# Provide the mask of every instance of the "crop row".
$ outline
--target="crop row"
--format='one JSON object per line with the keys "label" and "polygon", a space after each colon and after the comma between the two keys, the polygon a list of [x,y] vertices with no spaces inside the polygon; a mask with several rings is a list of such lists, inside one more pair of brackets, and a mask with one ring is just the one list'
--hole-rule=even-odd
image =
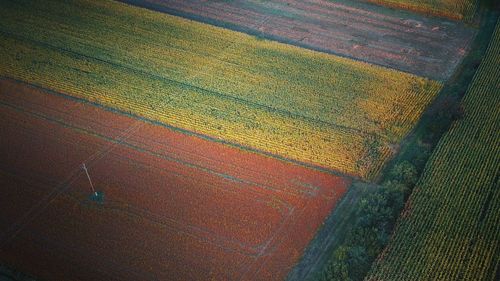
{"label": "crop row", "polygon": [[110,1],[74,1],[70,3],[26,1],[12,3],[2,2],[0,30],[2,39],[0,74],[32,83],[185,129],[266,152],[367,178],[374,177],[390,154],[389,145],[399,142],[412,128],[422,112],[441,87],[439,83],[411,75],[367,64],[265,40],[259,40],[251,36]]}
{"label": "crop row", "polygon": [[455,123],[439,143],[428,164],[420,181],[406,206],[406,216],[401,219],[393,239],[385,253],[372,269],[371,275],[367,280],[495,280],[495,273],[498,269],[498,250],[500,246],[498,227],[500,223],[500,194],[498,173],[500,169],[500,97],[499,92],[500,78],[500,23],[499,21],[486,55],[463,101],[465,117]]}

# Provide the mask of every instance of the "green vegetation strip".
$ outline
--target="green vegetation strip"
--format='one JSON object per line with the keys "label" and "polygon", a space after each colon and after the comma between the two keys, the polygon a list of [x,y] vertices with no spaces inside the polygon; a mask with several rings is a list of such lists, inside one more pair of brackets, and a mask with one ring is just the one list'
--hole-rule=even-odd
{"label": "green vegetation strip", "polygon": [[451,129],[441,140],[426,167],[423,175],[407,204],[392,240],[384,253],[372,268],[368,280],[497,280],[499,259],[500,242],[498,228],[500,224],[500,94],[500,22],[498,22],[487,53],[463,101],[465,117],[453,124]]}

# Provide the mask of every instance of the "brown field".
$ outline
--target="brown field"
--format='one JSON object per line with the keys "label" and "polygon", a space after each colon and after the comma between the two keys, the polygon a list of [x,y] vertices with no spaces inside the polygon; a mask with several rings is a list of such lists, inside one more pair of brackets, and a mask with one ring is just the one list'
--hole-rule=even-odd
{"label": "brown field", "polygon": [[229,1],[177,0],[124,0],[124,2],[213,24],[283,42],[352,58],[408,72],[433,79],[442,80],[449,78],[466,52],[475,32],[461,23],[415,15],[406,12],[393,10],[364,3],[340,1],[321,1],[317,0],[297,1],[283,0],[277,1],[241,0]]}
{"label": "brown field", "polygon": [[[282,280],[300,257],[308,242],[350,184],[350,180],[281,161],[175,131],[116,113],[12,80],[0,80],[0,204],[2,208],[0,219],[0,260],[13,267],[45,280]],[[89,200],[90,186],[81,167],[85,162],[96,187],[106,195],[102,205]]]}

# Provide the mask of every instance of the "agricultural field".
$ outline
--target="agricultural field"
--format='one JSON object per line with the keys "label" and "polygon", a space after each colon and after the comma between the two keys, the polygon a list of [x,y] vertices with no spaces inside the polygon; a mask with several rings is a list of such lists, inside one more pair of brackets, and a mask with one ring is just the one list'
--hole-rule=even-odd
{"label": "agricultural field", "polygon": [[488,50],[463,101],[465,117],[453,124],[450,130],[441,140],[427,165],[423,175],[407,203],[394,236],[388,247],[373,267],[367,280],[498,280],[499,267],[500,183],[499,179],[500,163],[500,67],[500,22],[498,22]]}
{"label": "agricultural field", "polygon": [[424,109],[441,88],[441,83],[400,72],[269,41],[259,40],[254,37],[110,1],[79,1],[64,3],[49,1],[18,1],[14,3],[4,1],[0,10],[1,65],[0,74],[62,92],[153,120],[270,154],[288,158],[367,179],[375,176],[393,151],[389,147],[398,143],[410,131]]}
{"label": "agricultural field", "polygon": [[255,35],[261,38],[265,38],[355,59],[438,80],[446,80],[451,76],[466,52],[469,44],[475,33],[473,29],[458,22],[426,17],[388,9],[356,1],[329,1],[315,0],[299,1],[281,0],[275,1],[245,0],[222,1],[184,0],[124,0],[123,2],[173,14]]}
{"label": "agricultural field", "polygon": [[[475,1],[419,1],[418,8],[402,5],[411,1],[331,0],[222,1],[178,0],[0,0],[0,279],[100,281],[104,280],[227,281],[360,281],[392,280],[495,280],[499,259],[498,249],[500,144],[499,77],[500,26],[498,13],[483,6],[476,9]],[[495,35],[484,58],[495,23]]]}
{"label": "agricultural field", "polygon": [[386,5],[396,8],[400,8],[407,9],[426,14],[430,14],[430,15],[446,17],[459,20],[471,20],[477,8],[478,0],[421,0],[417,1],[411,0],[364,0],[366,1],[379,4]]}
{"label": "agricultural field", "polygon": [[[294,165],[178,132],[47,92],[20,82],[2,79],[0,83],[0,118],[10,122],[0,122],[0,156],[0,186],[10,189],[2,188],[0,226],[0,260],[45,280],[175,280],[281,280],[299,258],[303,249],[350,184],[348,179]],[[80,166],[85,162],[95,184],[106,196],[104,205],[89,201],[89,182]]]}

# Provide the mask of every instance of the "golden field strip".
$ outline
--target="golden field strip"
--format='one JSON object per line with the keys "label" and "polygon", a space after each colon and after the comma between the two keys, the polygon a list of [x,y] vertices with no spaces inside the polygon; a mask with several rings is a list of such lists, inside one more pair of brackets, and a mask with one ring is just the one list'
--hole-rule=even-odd
{"label": "golden field strip", "polygon": [[460,20],[469,20],[473,17],[477,7],[477,0],[421,0],[417,1],[413,0],[366,0],[366,1],[389,6],[406,9],[426,14]]}
{"label": "golden field strip", "polygon": [[414,126],[423,111],[442,87],[440,83],[404,73],[368,64],[266,40],[216,27],[111,1],[82,1],[63,2],[53,1],[0,1],[0,75],[21,80],[177,127],[254,149],[368,179],[374,177],[391,154],[390,146],[400,142]]}

